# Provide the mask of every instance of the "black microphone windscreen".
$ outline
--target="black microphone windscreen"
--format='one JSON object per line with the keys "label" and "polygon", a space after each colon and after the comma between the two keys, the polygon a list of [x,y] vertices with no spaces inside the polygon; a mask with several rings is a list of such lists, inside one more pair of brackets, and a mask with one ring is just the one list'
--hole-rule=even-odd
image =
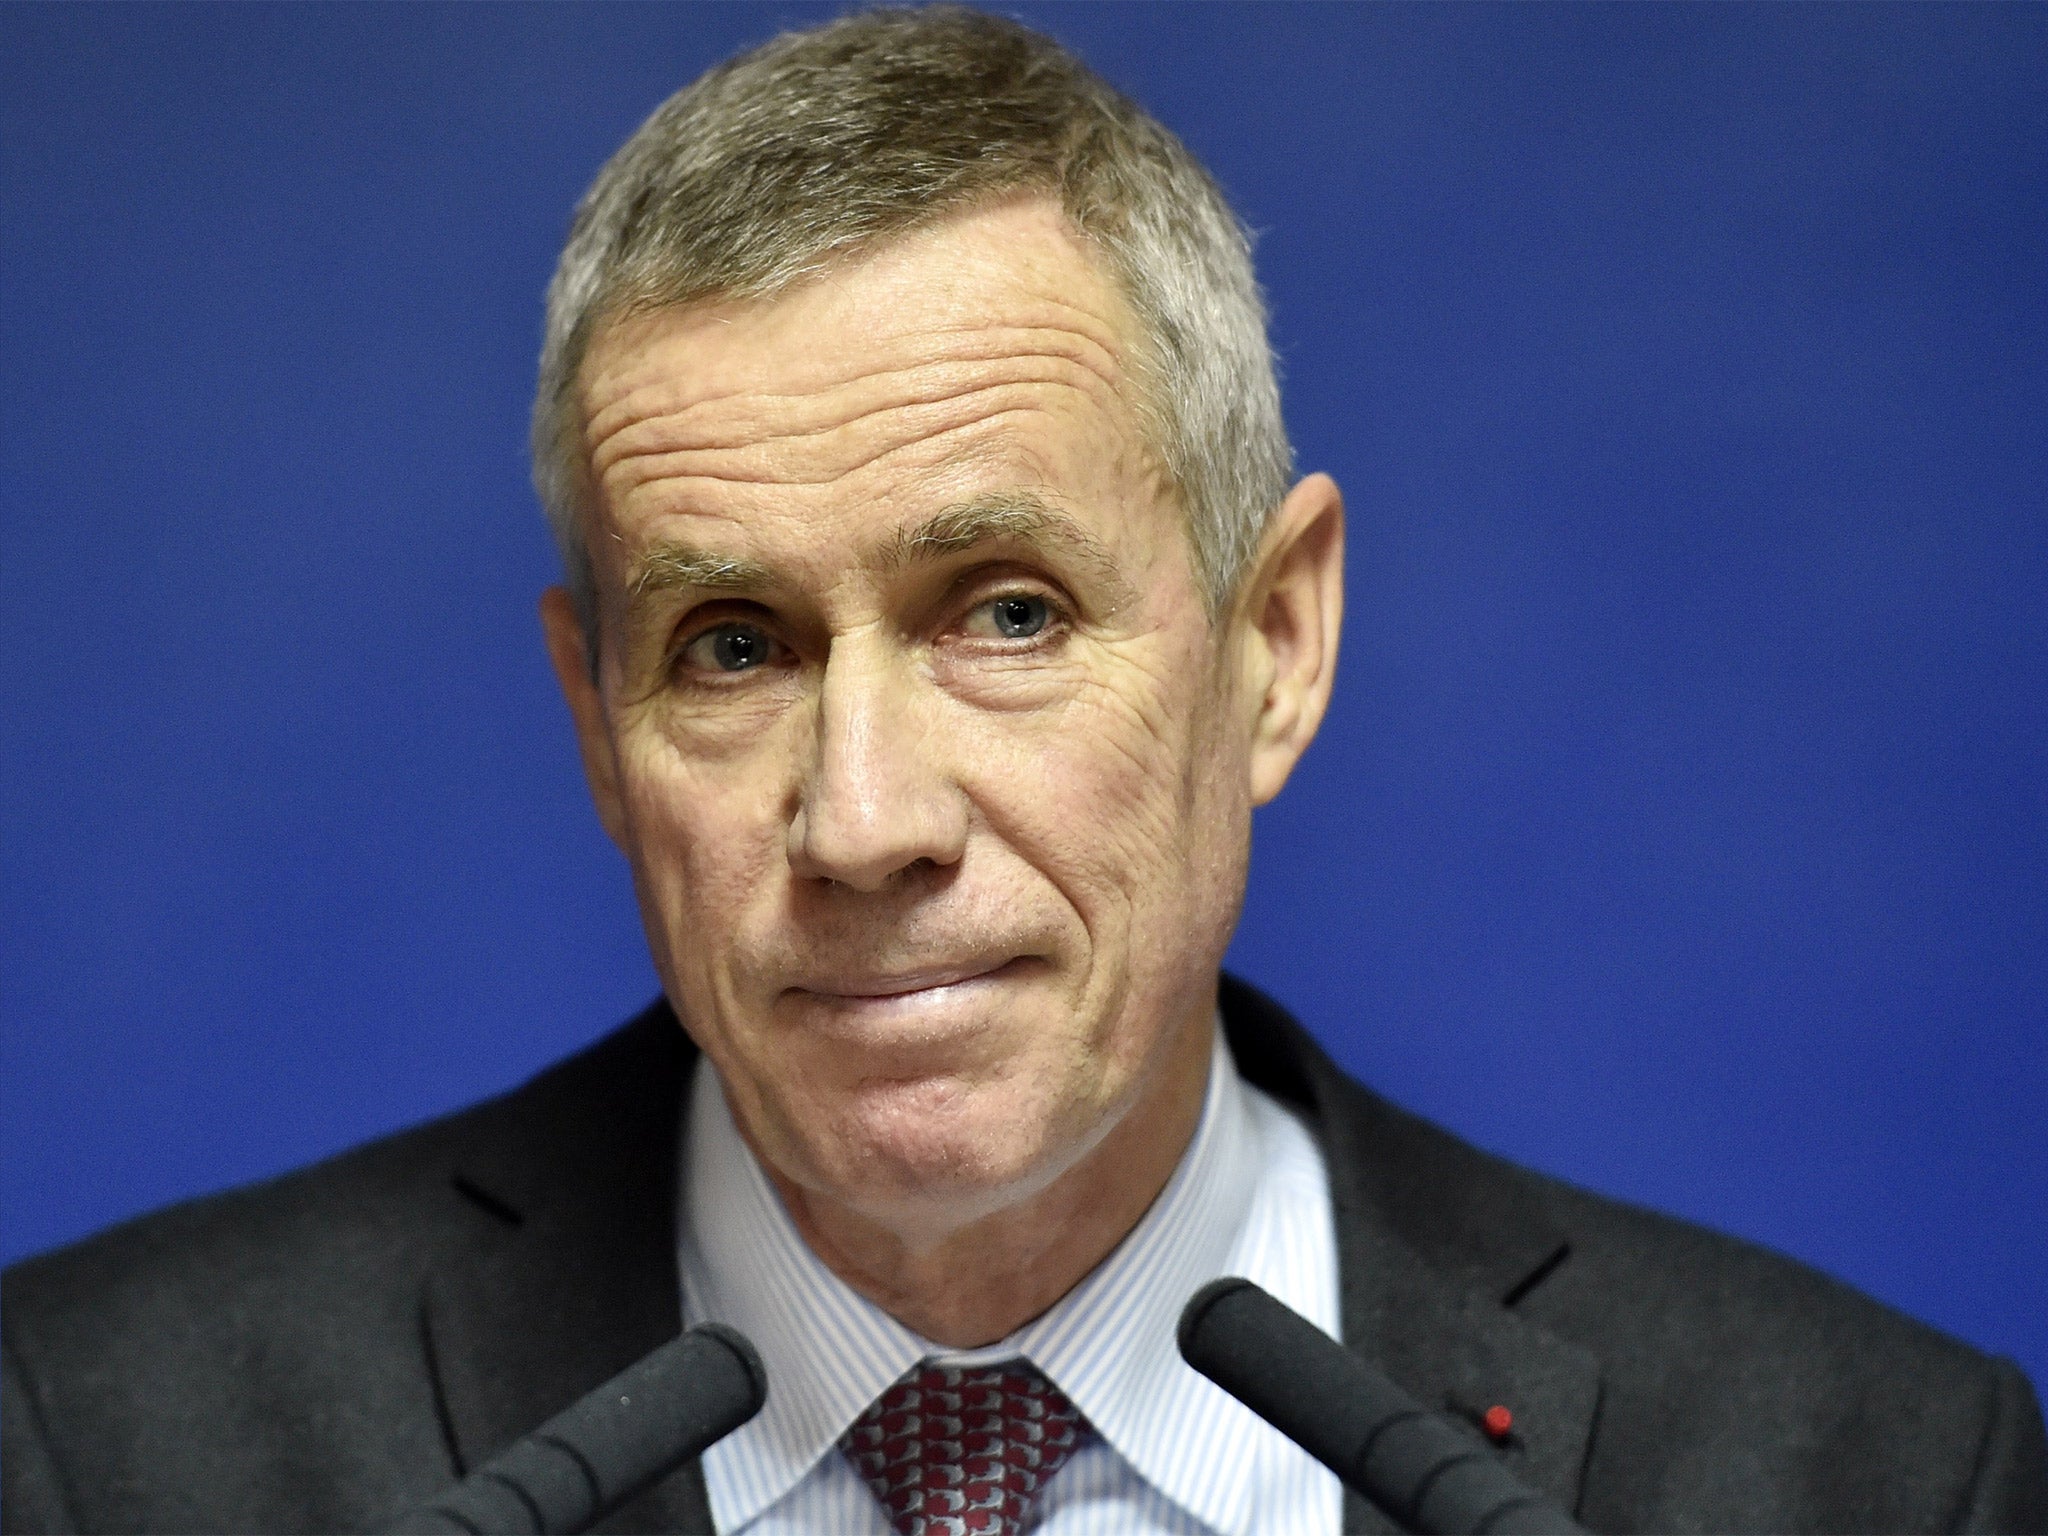
{"label": "black microphone windscreen", "polygon": [[1382,1373],[1247,1279],[1225,1278],[1203,1287],[1186,1305],[1179,1326],[1179,1347],[1188,1364],[1245,1404],[1373,1502],[1403,1529],[1433,1536],[1568,1536],[1581,1530],[1555,1502],[1522,1484],[1484,1444],[1439,1416],[1426,1411]]}
{"label": "black microphone windscreen", "polygon": [[765,1401],[767,1380],[754,1346],[735,1330],[716,1323],[694,1327],[640,1360],[551,1419],[395,1529],[402,1536],[464,1532],[477,1536],[563,1536],[584,1530],[753,1417]]}

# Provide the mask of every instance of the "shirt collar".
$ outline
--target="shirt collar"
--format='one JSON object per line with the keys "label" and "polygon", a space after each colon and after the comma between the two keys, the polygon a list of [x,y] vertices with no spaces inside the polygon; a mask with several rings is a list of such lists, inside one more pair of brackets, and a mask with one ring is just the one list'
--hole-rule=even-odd
{"label": "shirt collar", "polygon": [[972,1366],[1024,1356],[1048,1376],[1142,1477],[1215,1529],[1235,1529],[1243,1512],[1210,1480],[1192,1479],[1181,1436],[1192,1421],[1216,1421],[1219,1393],[1182,1363],[1174,1340],[1180,1307],[1199,1285],[1228,1272],[1257,1186],[1261,1155],[1242,1083],[1218,1026],[1199,1126],[1164,1190],[1122,1244],[1052,1308],[1008,1338],[978,1350],[951,1350],[923,1339],[840,1281],[803,1242],[776,1191],[736,1130],[715,1070],[702,1058],[693,1079],[681,1151],[679,1261],[686,1318],[727,1322],[749,1336],[761,1354],[771,1388],[761,1414],[705,1453],[703,1466],[713,1515],[721,1529],[738,1529],[786,1495],[881,1392],[922,1360]]}

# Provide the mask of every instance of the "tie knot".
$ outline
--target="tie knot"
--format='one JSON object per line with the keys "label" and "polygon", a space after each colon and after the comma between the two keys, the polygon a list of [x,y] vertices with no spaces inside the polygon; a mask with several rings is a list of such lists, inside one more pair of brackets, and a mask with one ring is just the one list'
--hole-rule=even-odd
{"label": "tie knot", "polygon": [[1074,1452],[1089,1427],[1073,1404],[1036,1368],[1021,1359],[981,1369],[920,1365],[891,1387],[842,1435],[839,1447],[874,1492],[902,1536],[1009,1536],[1021,1530],[1041,1488]]}

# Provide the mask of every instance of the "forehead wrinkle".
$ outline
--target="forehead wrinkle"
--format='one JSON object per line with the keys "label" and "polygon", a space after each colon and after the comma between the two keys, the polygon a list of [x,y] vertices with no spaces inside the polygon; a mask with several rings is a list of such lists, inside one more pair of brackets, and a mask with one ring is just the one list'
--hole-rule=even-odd
{"label": "forehead wrinkle", "polygon": [[[787,390],[761,387],[773,369],[775,341],[758,342],[745,353],[749,364],[725,396],[701,379],[690,377],[670,351],[689,351],[686,343],[658,341],[613,365],[587,365],[580,387],[588,410],[592,394],[609,394],[612,398],[588,414],[593,436],[613,433],[605,418],[636,408],[639,418],[673,414],[695,406],[745,398],[778,403],[823,398],[854,388],[943,369],[956,373],[978,364],[1062,362],[1087,371],[1115,392],[1125,377],[1113,339],[1093,335],[1078,323],[992,325],[980,320],[964,319],[874,341],[876,352],[893,349],[906,360],[862,368],[850,374],[844,369],[828,369],[809,356],[781,359],[799,366],[799,376]],[[1089,319],[1085,311],[1074,310],[1077,322]],[[816,382],[805,388],[804,371]]]}
{"label": "forehead wrinkle", "polygon": [[[859,456],[806,473],[789,466],[763,466],[759,446],[740,448],[695,448],[639,455],[613,463],[604,483],[605,492],[621,500],[646,487],[699,481],[712,486],[781,486],[793,488],[829,486],[895,455],[945,444],[948,439],[983,429],[1006,418],[1049,414],[1043,404],[1027,403],[997,404],[931,430],[888,441]],[[948,448],[945,456],[952,457],[965,450]],[[851,433],[850,427],[832,429],[839,434]]]}
{"label": "forehead wrinkle", "polygon": [[[667,409],[678,392],[671,387],[634,392],[593,415],[585,436],[593,472],[601,480],[636,458],[694,451],[740,451],[773,443],[798,444],[869,426],[883,430],[894,420],[934,417],[941,423],[970,418],[974,397],[999,391],[1065,387],[1118,415],[1115,387],[1094,370],[1066,358],[1035,354],[993,360],[1002,365],[992,371],[985,362],[924,364],[868,376],[812,394],[757,393],[692,400]],[[665,394],[668,399],[645,400],[648,394]],[[918,387],[900,387],[908,379]]]}

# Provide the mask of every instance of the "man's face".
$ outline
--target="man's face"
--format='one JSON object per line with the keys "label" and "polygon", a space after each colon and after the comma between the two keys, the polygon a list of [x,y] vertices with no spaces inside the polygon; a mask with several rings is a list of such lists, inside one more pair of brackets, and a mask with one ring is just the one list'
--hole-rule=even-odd
{"label": "man's face", "polygon": [[888,1222],[957,1221],[1047,1186],[1137,1106],[1200,1075],[1217,971],[1241,894],[1248,846],[1250,715],[1235,649],[1211,631],[1177,504],[1129,414],[1127,309],[1049,205],[1022,201],[952,219],[775,300],[663,312],[617,323],[597,336],[580,377],[596,505],[590,540],[600,593],[601,663],[584,742],[602,815],[628,858],[659,973],[687,1028],[719,1069],[743,1134],[783,1179]]}

